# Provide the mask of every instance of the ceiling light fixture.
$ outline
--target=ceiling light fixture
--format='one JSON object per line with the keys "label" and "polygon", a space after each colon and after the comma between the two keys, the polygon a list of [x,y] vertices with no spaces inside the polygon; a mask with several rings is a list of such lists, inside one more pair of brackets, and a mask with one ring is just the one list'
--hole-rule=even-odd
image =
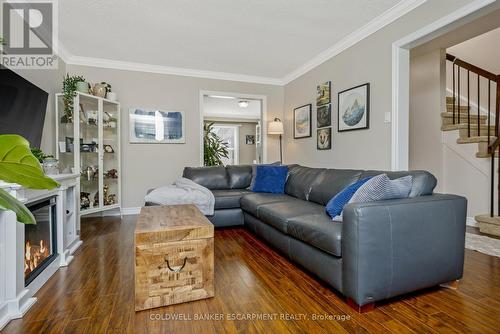
{"label": "ceiling light fixture", "polygon": [[238,106],[241,108],[247,108],[249,104],[249,102],[245,100],[241,100],[238,102]]}
{"label": "ceiling light fixture", "polygon": [[235,99],[235,97],[228,96],[214,95],[208,95],[208,97],[212,98],[227,99]]}

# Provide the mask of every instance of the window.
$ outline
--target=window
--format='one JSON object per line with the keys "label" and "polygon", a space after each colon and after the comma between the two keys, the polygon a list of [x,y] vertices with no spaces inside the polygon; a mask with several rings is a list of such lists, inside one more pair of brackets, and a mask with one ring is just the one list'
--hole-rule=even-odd
{"label": "window", "polygon": [[226,165],[235,165],[239,163],[239,146],[238,148],[239,140],[239,127],[240,126],[236,125],[214,124],[213,129],[216,134],[220,137],[227,146],[228,152],[228,158],[222,158],[223,164]]}

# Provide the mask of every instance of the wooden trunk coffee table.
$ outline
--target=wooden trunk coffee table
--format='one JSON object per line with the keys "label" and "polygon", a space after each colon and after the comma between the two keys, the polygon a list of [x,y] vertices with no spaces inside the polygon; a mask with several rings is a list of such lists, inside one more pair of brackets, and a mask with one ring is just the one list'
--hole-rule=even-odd
{"label": "wooden trunk coffee table", "polygon": [[214,227],[195,205],[174,205],[172,206],[160,206],[142,207],[135,230],[135,310],[137,311],[174,304],[207,298],[214,296]]}

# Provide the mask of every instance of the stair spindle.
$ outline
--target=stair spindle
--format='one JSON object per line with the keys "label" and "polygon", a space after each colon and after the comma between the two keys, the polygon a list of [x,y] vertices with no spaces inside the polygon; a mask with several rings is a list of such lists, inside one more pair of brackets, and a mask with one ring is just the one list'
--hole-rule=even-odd
{"label": "stair spindle", "polygon": [[490,216],[493,217],[494,215],[494,182],[495,176],[494,178],[495,170],[495,162],[494,164],[495,156],[495,151],[494,149],[491,153],[491,175],[490,194]]}
{"label": "stair spindle", "polygon": [[480,118],[480,76],[478,73],[477,78],[477,118],[478,130],[477,135],[479,138],[480,134],[480,125],[481,127]]}
{"label": "stair spindle", "polygon": [[455,77],[455,64],[453,61],[452,68],[452,77],[453,95],[452,101],[453,119],[453,124],[456,124],[455,117],[456,106],[455,105],[456,96]]}
{"label": "stair spindle", "polygon": [[457,93],[458,97],[457,101],[458,103],[458,123],[460,123],[461,109],[461,97],[460,92],[461,92],[460,88],[461,80],[460,66],[457,66],[458,72],[457,70],[458,76],[458,89]]}
{"label": "stair spindle", "polygon": [[471,121],[470,116],[470,72],[471,71],[467,70],[467,113],[468,131],[468,137],[471,137],[470,130],[470,125]]}
{"label": "stair spindle", "polygon": [[488,130],[487,128],[488,134],[488,146],[491,145],[490,133],[491,117],[491,95],[491,81],[489,78],[488,83],[488,111],[487,118]]}

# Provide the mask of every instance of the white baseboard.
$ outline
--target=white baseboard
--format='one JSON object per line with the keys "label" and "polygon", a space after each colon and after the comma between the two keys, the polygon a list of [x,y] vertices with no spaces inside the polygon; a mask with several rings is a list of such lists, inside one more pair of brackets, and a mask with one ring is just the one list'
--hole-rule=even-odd
{"label": "white baseboard", "polygon": [[128,208],[123,207],[121,210],[122,215],[138,215],[140,213],[141,207],[126,207]]}
{"label": "white baseboard", "polygon": [[477,221],[472,217],[467,217],[466,220],[466,225],[469,226],[473,227],[477,227]]}

